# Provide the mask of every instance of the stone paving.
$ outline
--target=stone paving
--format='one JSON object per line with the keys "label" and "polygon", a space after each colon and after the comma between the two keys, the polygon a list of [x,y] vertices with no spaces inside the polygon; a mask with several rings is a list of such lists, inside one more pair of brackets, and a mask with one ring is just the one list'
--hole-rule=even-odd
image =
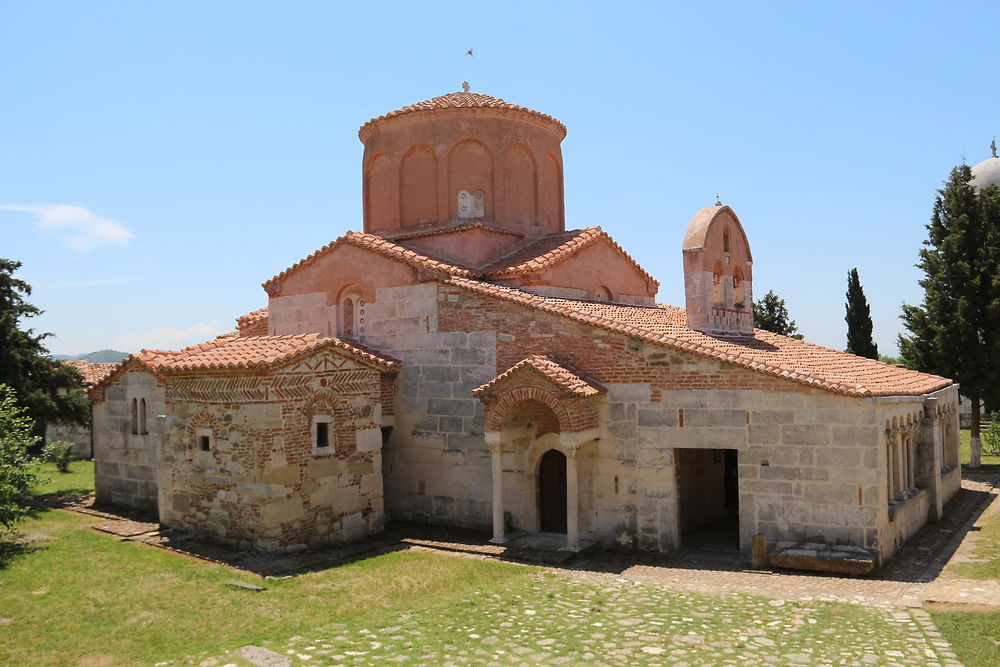
{"label": "stone paving", "polygon": [[[421,614],[401,614],[391,626],[349,630],[338,624],[268,646],[269,665],[278,665],[277,656],[286,656],[286,665],[377,665],[389,663],[458,665],[463,664],[510,665],[554,664],[787,665],[960,665],[956,657],[934,628],[927,613],[918,609],[884,610],[839,606],[817,601],[790,601],[742,595],[709,596],[668,590],[618,579],[603,585],[561,577],[539,577],[530,591],[520,594],[479,590],[466,608],[460,605],[442,618],[441,610],[435,611],[439,624],[430,628]],[[202,660],[201,665],[223,664],[223,660]]]}

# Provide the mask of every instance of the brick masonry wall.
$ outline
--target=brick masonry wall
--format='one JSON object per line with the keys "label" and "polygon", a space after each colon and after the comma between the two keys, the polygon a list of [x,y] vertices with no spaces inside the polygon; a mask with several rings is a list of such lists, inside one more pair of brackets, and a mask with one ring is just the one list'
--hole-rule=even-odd
{"label": "brick masonry wall", "polygon": [[[206,372],[167,376],[167,393],[172,419],[164,434],[161,475],[161,522],[245,548],[269,552],[288,552],[326,544],[350,541],[383,529],[380,386],[379,372],[330,351],[323,351],[269,373]],[[332,417],[329,447],[313,447],[313,415]],[[201,451],[198,440],[200,434],[211,434],[211,451]]]}
{"label": "brick masonry wall", "polygon": [[[160,430],[163,424],[156,416],[166,414],[164,388],[151,373],[134,370],[124,374],[120,381],[104,390],[104,399],[93,403],[95,483],[97,501],[125,507],[155,511],[157,506],[156,470],[160,456]],[[146,399],[146,433],[132,434],[132,399]]]}

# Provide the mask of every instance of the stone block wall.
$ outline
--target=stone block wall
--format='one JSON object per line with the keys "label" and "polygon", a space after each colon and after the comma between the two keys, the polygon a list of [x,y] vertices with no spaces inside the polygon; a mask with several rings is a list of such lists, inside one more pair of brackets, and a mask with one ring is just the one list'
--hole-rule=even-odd
{"label": "stone block wall", "polygon": [[[329,351],[324,351],[269,373],[202,372],[167,376],[167,397],[173,419],[165,431],[163,462],[160,473],[160,522],[201,534],[225,543],[267,552],[288,552],[327,544],[350,541],[382,530],[384,517],[381,447],[380,373]],[[327,447],[315,447],[314,421],[317,417],[330,420],[330,441]],[[201,436],[210,437],[208,452],[201,449]]]}
{"label": "stone block wall", "polygon": [[[585,539],[634,544],[644,549],[671,550],[681,545],[675,458],[676,449],[735,449],[738,453],[741,549],[748,554],[753,535],[764,533],[770,541],[809,541],[877,548],[883,507],[879,457],[882,430],[873,401],[832,394],[690,354],[674,351],[516,305],[443,285],[437,320],[439,329],[465,331],[471,336],[482,330],[497,330],[496,371],[504,370],[530,354],[553,354],[604,384],[609,391],[601,413],[601,440],[583,448],[579,462],[581,478],[581,536]],[[531,461],[511,464],[532,475]],[[531,514],[530,503],[523,503],[521,511]],[[530,515],[519,519],[530,525]]]}
{"label": "stone block wall", "polygon": [[[119,381],[103,390],[101,397],[93,402],[93,420],[96,499],[100,503],[107,503],[118,506],[155,511],[157,506],[156,471],[160,457],[161,430],[164,422],[157,417],[166,414],[164,387],[153,374],[140,370],[132,370],[123,374]],[[138,425],[133,429],[132,400],[140,403],[145,398],[145,429]]]}
{"label": "stone block wall", "polygon": [[395,425],[384,451],[384,462],[387,511],[395,518],[486,528],[489,524],[491,495],[490,453],[483,437],[483,406],[470,392],[496,376],[496,335],[495,331],[451,332],[438,330],[438,285],[433,283],[378,289],[375,301],[367,305],[368,328],[363,342],[403,360],[395,400]]}
{"label": "stone block wall", "polygon": [[76,459],[90,459],[92,455],[92,432],[90,428],[71,424],[51,423],[46,426],[45,442],[68,442],[73,443],[72,454]]}

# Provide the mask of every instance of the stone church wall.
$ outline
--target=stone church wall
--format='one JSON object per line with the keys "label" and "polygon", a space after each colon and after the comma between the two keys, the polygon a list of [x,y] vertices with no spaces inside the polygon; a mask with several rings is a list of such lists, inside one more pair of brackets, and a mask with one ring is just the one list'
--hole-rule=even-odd
{"label": "stone church wall", "polygon": [[[166,413],[164,388],[151,373],[134,370],[125,373],[117,383],[103,390],[103,399],[93,402],[95,485],[97,501],[123,507],[155,511],[157,506],[157,489],[155,474],[160,455],[160,434],[163,422],[156,417]],[[133,417],[133,400],[139,413]],[[144,399],[146,415],[140,416]]]}
{"label": "stone church wall", "polygon": [[[444,286],[439,301],[438,328],[468,331],[470,338],[482,330],[502,330],[496,350],[498,372],[531,354],[555,353],[559,359],[589,374],[608,389],[600,441],[585,447],[580,457],[581,537],[632,544],[644,549],[671,550],[683,544],[674,457],[676,449],[738,450],[740,546],[747,554],[754,534],[765,534],[769,541],[813,541],[878,549],[888,514],[884,484],[883,426],[874,400],[841,396],[635,340],[514,304]],[[927,512],[901,521],[922,526]]]}
{"label": "stone church wall", "polygon": [[423,284],[378,289],[375,302],[368,304],[368,332],[362,342],[388,352],[404,362],[397,385],[394,429],[384,451],[386,506],[391,517],[478,527],[489,526],[491,490],[490,454],[483,435],[483,405],[470,392],[496,376],[496,333],[490,330],[471,333],[438,331],[438,283]]}
{"label": "stone church wall", "polygon": [[[380,384],[379,372],[329,352],[320,354],[265,375],[210,372],[169,377],[166,394],[175,418],[165,431],[163,463],[160,474],[162,523],[239,546],[267,552],[284,552],[353,540],[383,529]],[[315,420],[329,421],[329,446],[315,447]]]}

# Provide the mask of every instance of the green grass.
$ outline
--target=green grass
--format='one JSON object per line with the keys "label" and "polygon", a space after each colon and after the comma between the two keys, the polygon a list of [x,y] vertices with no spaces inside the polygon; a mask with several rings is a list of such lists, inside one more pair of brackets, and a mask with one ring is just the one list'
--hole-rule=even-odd
{"label": "green grass", "polygon": [[[915,623],[859,606],[815,601],[787,602],[746,595],[706,596],[604,580],[600,584],[557,576],[543,569],[432,553],[396,552],[313,573],[263,582],[236,569],[125,541],[89,529],[98,519],[38,505],[17,536],[0,536],[0,665],[147,665],[165,661],[196,665],[210,658],[244,665],[230,653],[247,644],[261,645],[309,664],[350,663],[381,664],[404,655],[416,664],[439,664],[449,660],[533,663],[564,657],[568,664],[696,662],[758,664],[775,655],[782,664],[804,660],[816,663],[860,664],[869,653],[888,663],[903,655],[918,663],[931,646]],[[40,492],[52,496],[92,489],[91,467],[77,463],[69,475],[53,474]],[[960,624],[962,637],[991,629],[989,618],[976,616],[977,623]],[[258,593],[226,585],[231,580],[262,582],[268,590]]]}
{"label": "green grass", "polygon": [[1000,612],[984,613],[958,612],[930,612],[937,628],[951,644],[954,651],[962,663],[970,667],[977,666],[993,666],[1000,665],[1000,644],[998,634],[1000,630]]}
{"label": "green grass", "polygon": [[72,461],[68,473],[61,473],[57,471],[54,464],[45,462],[42,466],[42,482],[35,490],[36,495],[44,497],[67,496],[77,496],[86,495],[94,491],[94,465],[92,461]]}
{"label": "green grass", "polygon": [[[970,448],[971,431],[964,429],[960,431],[960,461],[963,466],[969,466],[971,450]],[[981,457],[981,464],[983,467],[990,466],[995,466],[1000,470],[1000,455],[989,455],[983,454]]]}

